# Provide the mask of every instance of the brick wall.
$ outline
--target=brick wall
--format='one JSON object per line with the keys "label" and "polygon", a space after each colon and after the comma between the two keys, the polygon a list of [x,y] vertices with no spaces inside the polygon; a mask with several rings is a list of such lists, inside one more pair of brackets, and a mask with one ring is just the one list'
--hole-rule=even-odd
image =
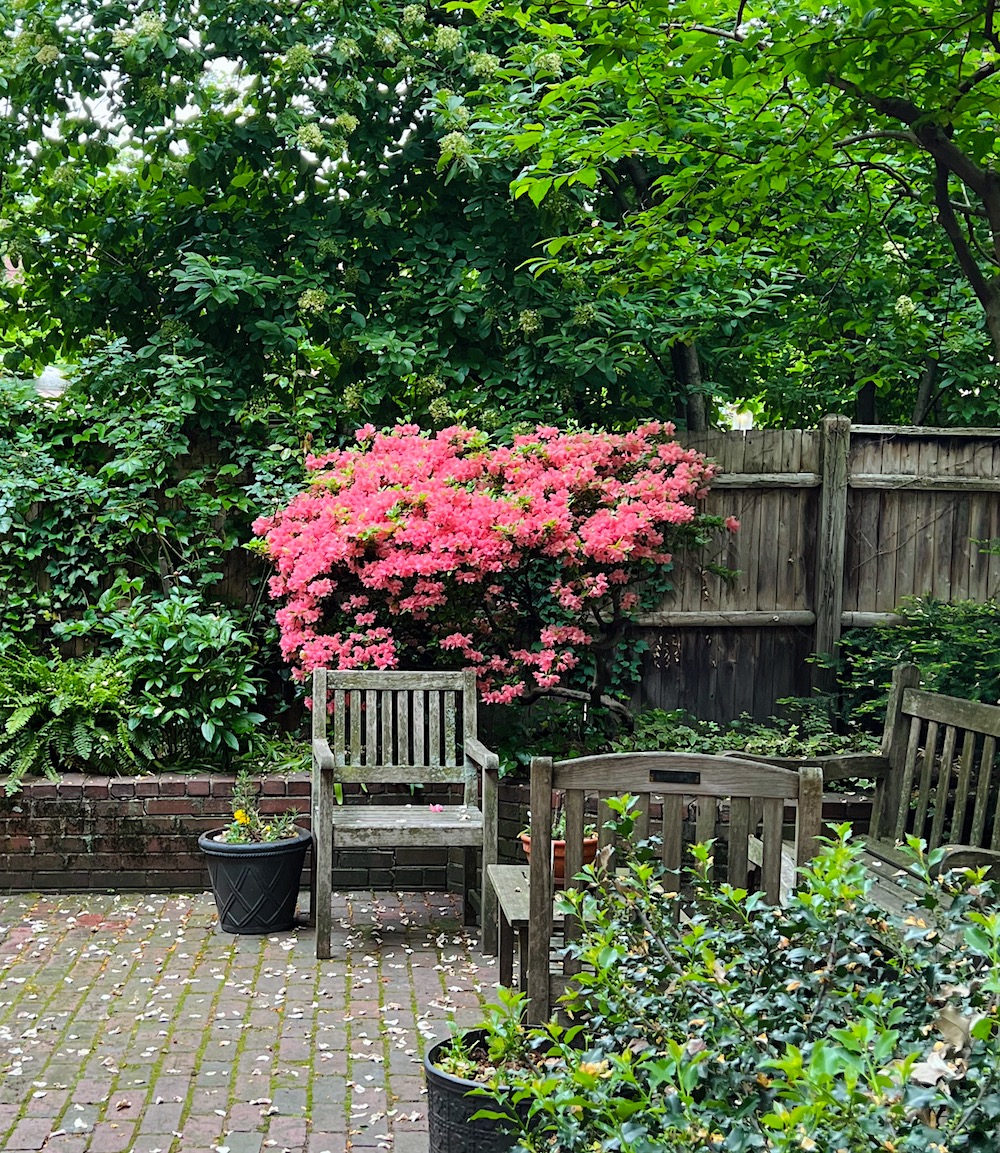
{"label": "brick wall", "polygon": [[[60,781],[28,780],[14,797],[0,796],[0,889],[56,891],[93,889],[202,890],[209,887],[206,863],[197,843],[200,834],[228,823],[233,777],[165,774],[138,778],[110,778],[65,774]],[[336,856],[334,887],[438,891],[461,886],[460,854],[434,849],[401,849],[395,852],[345,851]],[[310,780],[307,773],[268,777],[263,781],[260,805],[263,812],[282,813],[292,808],[302,814],[301,825],[309,828]],[[411,800],[409,792],[383,788],[402,804]],[[446,800],[425,790],[420,804]],[[310,862],[308,856],[302,884],[308,887]]]}

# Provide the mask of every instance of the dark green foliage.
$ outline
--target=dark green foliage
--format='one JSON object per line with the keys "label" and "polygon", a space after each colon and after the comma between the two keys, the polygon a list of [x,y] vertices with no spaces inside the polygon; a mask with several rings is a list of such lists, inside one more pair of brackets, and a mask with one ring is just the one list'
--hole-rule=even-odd
{"label": "dark green foliage", "polygon": [[[767,907],[758,896],[707,880],[711,846],[699,846],[681,920],[654,851],[643,847],[612,858],[610,868],[588,867],[589,887],[565,893],[564,908],[583,917],[583,940],[571,948],[586,965],[564,1000],[575,1027],[541,1026],[526,1030],[517,1018],[518,1003],[486,1022],[491,1032],[520,1040],[520,1053],[534,1056],[526,1070],[519,1059],[496,1069],[490,1084],[504,1104],[527,1113],[517,1150],[579,1153],[608,1148],[624,1153],[805,1150],[912,1153],[995,1149],[1000,1138],[1000,1018],[997,1005],[1000,923],[991,888],[972,873],[931,879],[934,862],[914,848],[913,908],[890,917],[867,898],[871,883],[843,826],[803,874],[799,890],[784,908]],[[617,802],[619,831],[629,837],[634,823],[628,798]],[[941,949],[940,930],[957,933],[964,947]]]}
{"label": "dark green foliage", "polygon": [[914,662],[921,671],[921,687],[949,695],[990,703],[1000,701],[1000,604],[994,599],[982,604],[963,600],[952,604],[929,597],[906,599],[895,611],[904,618],[901,623],[872,629],[856,629],[846,632],[841,642],[841,679],[845,715],[884,714],[892,668],[900,662]]}
{"label": "dark green foliage", "polygon": [[119,655],[80,659],[64,659],[55,654],[47,659],[15,645],[0,654],[0,771],[7,773],[6,794],[17,793],[24,775],[42,775],[58,780],[59,771],[134,772],[150,768],[155,752],[152,733],[136,727],[132,677]]}
{"label": "dark green foliage", "polygon": [[692,717],[683,710],[652,709],[637,715],[633,733],[619,735],[612,743],[613,751],[685,751],[714,754],[726,751],[737,751],[771,757],[810,757],[871,750],[878,747],[878,737],[857,727],[841,732],[834,730],[827,702],[819,698],[807,699],[787,698],[776,702],[785,708],[785,716],[771,717],[767,723],[755,721],[746,713],[726,726]]}
{"label": "dark green foliage", "polygon": [[123,607],[112,607],[121,590],[117,588],[102,598],[96,610],[87,613],[84,620],[63,630],[64,635],[89,636],[91,640],[109,646],[135,686],[133,726],[154,736],[159,758],[168,768],[206,759],[215,767],[225,766],[233,753],[252,751],[257,727],[265,718],[253,709],[261,685],[249,674],[257,656],[252,636],[240,627],[237,615],[221,606],[207,606],[199,596],[172,591],[167,597],[137,596]]}

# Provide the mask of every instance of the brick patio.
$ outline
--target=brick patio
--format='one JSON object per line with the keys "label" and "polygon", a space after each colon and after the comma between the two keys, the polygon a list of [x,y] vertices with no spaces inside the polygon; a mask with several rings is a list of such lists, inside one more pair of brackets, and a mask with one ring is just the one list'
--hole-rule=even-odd
{"label": "brick patio", "polygon": [[234,937],[220,932],[211,895],[87,893],[50,895],[0,893],[0,1148],[7,1153],[263,1153],[338,1153],[357,1148],[427,1153],[422,1057],[433,1038],[448,1035],[448,1023],[471,1025],[493,996],[496,968],[461,925],[457,898],[447,894],[348,893],[335,896],[334,960],[316,962],[311,930],[304,928],[272,937]]}

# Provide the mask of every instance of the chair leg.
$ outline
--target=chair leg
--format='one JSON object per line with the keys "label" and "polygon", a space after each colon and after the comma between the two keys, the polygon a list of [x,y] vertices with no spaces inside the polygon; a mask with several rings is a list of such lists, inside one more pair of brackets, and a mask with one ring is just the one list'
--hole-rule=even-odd
{"label": "chair leg", "polygon": [[475,911],[471,897],[475,882],[476,872],[477,854],[475,849],[465,848],[464,855],[462,884],[463,898],[463,923],[466,927],[475,925]]}
{"label": "chair leg", "polygon": [[482,864],[482,880],[480,906],[481,926],[481,952],[487,956],[498,956],[498,906],[497,895],[487,875],[487,864],[497,863],[495,853],[490,857],[484,848]]}
{"label": "chair leg", "polygon": [[313,918],[316,936],[316,955],[318,959],[330,959],[332,951],[331,946],[332,920],[332,881],[333,835],[332,824],[323,829],[323,835],[314,839],[315,907]]}
{"label": "chair leg", "polygon": [[498,950],[499,972],[499,983],[508,988],[512,988],[513,972],[514,930],[501,909],[499,915],[499,939]]}

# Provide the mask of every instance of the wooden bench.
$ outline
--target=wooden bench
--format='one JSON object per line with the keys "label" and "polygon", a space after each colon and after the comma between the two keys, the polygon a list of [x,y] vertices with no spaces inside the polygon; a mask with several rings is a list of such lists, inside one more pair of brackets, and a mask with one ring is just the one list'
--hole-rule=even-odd
{"label": "wooden bench", "polygon": [[[549,758],[533,758],[531,765],[531,855],[529,867],[492,865],[488,870],[498,901],[501,983],[512,983],[515,939],[520,939],[520,973],[529,998],[528,1016],[531,1021],[546,1021],[556,1000],[577,969],[572,959],[553,955],[553,939],[572,941],[580,929],[569,917],[562,923],[555,911],[551,840],[553,793],[562,794],[566,818],[566,884],[580,886],[586,805],[596,806],[601,851],[610,848],[613,832],[603,826],[611,815],[605,801],[624,792],[638,797],[637,839],[659,834],[662,860],[679,885],[686,843],[707,840],[727,831],[727,880],[737,886],[747,886],[752,872],[751,837],[759,844],[759,887],[773,903],[780,899],[783,820],[787,803],[796,807],[796,859],[801,864],[815,854],[821,819],[822,775],[816,767],[806,767],[800,772],[739,758],[679,753],[619,753],[554,762]],[[723,830],[718,818],[721,801],[729,800],[729,821]]]}
{"label": "wooden bench", "polygon": [[928,851],[944,850],[938,870],[985,865],[1000,875],[1000,767],[997,763],[997,743],[1000,738],[1000,707],[919,689],[920,671],[914,664],[902,664],[894,669],[880,752],[819,757],[803,761],[775,758],[760,758],[785,767],[808,763],[821,769],[825,786],[835,781],[867,779],[875,782],[869,831],[864,837],[864,861],[875,879],[871,898],[889,912],[900,913],[910,896],[898,882],[901,872],[910,869],[911,860],[900,848],[908,834],[925,840]]}
{"label": "wooden bench", "polygon": [[[479,901],[484,953],[496,953],[496,905],[488,870],[497,859],[498,757],[478,740],[476,683],[472,672],[335,671],[317,670],[313,673],[312,710],[312,829],[313,837],[312,902],[317,958],[331,957],[333,853],[336,848],[464,847],[463,899],[466,925],[472,923],[477,856],[482,853],[482,883]],[[386,797],[371,796],[360,803],[338,804],[338,785],[403,784],[414,790],[409,803],[386,803]],[[421,795],[420,786],[459,783],[463,789],[461,804],[429,804]]]}

